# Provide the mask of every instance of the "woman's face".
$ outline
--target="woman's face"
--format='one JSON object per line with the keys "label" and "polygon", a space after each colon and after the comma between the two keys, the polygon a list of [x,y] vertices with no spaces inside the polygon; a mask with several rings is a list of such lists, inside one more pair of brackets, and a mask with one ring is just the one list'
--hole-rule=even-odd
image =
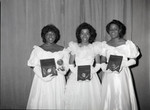
{"label": "woman's face", "polygon": [[54,43],[54,42],[56,38],[56,36],[54,32],[50,31],[46,34],[45,38],[47,43]]}
{"label": "woman's face", "polygon": [[111,38],[114,38],[119,37],[119,31],[120,33],[119,27],[115,24],[111,24],[109,30],[109,36],[110,34]]}
{"label": "woman's face", "polygon": [[90,34],[88,29],[82,29],[80,34],[81,42],[84,43],[88,43],[89,41]]}

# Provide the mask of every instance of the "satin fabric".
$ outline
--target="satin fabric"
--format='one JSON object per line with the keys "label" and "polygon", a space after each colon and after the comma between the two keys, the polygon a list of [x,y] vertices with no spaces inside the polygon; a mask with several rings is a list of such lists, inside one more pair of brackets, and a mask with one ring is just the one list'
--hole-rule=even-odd
{"label": "satin fabric", "polygon": [[[106,71],[105,70],[104,76],[102,82],[102,97],[101,110],[136,110],[138,109],[135,94],[132,78],[131,73],[129,67],[124,67],[122,64],[121,67],[121,72],[119,73],[115,71],[114,72]],[[139,54],[138,50],[133,42],[129,40],[127,40],[126,43],[117,47],[113,47],[109,45],[104,41],[102,44],[102,48],[103,48],[102,54],[107,57],[107,61],[108,60],[110,55],[118,55],[123,56],[123,62],[126,62],[128,58],[137,58],[137,57]]]}
{"label": "satin fabric", "polygon": [[[65,83],[66,85],[64,74],[65,76],[66,71],[62,72],[58,72],[58,75],[51,78],[47,80],[45,80],[42,76],[40,64],[40,59],[42,59],[55,58],[56,66],[57,67],[58,67],[57,60],[62,59],[65,63],[63,64],[67,64],[67,58],[65,57],[69,55],[67,55],[67,51],[65,51],[65,49],[61,51],[55,52],[46,51],[41,48],[38,46],[34,46],[34,48],[32,52],[28,61],[28,66],[33,66],[34,68],[33,70],[35,73],[32,84],[30,92],[29,99],[28,97],[27,109],[64,109],[64,101]],[[67,68],[66,69],[67,71]]]}

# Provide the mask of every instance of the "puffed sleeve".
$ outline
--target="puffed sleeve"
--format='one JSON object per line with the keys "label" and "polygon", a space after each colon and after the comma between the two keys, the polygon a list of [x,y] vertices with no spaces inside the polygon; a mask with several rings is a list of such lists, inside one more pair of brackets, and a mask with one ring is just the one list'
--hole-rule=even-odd
{"label": "puffed sleeve", "polygon": [[78,46],[76,42],[70,41],[72,42],[69,42],[68,48],[67,48],[69,52],[73,55],[76,53],[77,47]]}
{"label": "puffed sleeve", "polygon": [[65,48],[64,47],[63,54],[63,60],[65,69],[65,73],[63,74],[67,74],[66,73],[69,69],[69,51]]}
{"label": "puffed sleeve", "polygon": [[102,56],[106,56],[107,46],[106,45],[106,41],[103,41],[101,44],[101,54]]}
{"label": "puffed sleeve", "polygon": [[137,58],[139,55],[138,47],[131,41],[129,39],[127,42],[128,50],[129,48],[128,57],[131,58]]}
{"label": "puffed sleeve", "polygon": [[39,59],[37,53],[38,55],[38,51],[36,47],[37,46],[34,46],[32,52],[31,51],[30,57],[27,63],[27,65],[31,67],[35,67],[38,63]]}
{"label": "puffed sleeve", "polygon": [[101,42],[96,41],[96,42],[93,43],[94,52],[97,56],[97,54],[101,55],[102,50],[102,46]]}
{"label": "puffed sleeve", "polygon": [[54,78],[49,76],[51,75],[46,76],[48,77],[43,77],[41,72],[41,68],[39,62],[40,59],[39,59],[38,55],[40,52],[37,46],[34,46],[29,59],[27,63],[28,66],[33,67],[34,67],[33,70],[35,74],[36,75],[43,81],[47,82],[52,80]]}

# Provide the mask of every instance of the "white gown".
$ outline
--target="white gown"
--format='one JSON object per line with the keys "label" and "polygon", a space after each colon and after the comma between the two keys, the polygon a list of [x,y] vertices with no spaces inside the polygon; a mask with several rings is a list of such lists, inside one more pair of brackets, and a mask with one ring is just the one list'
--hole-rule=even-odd
{"label": "white gown", "polygon": [[32,47],[34,48],[32,52],[28,61],[28,66],[31,66],[35,68],[33,70],[35,73],[32,84],[30,92],[29,99],[28,97],[27,109],[64,109],[64,93],[66,81],[65,83],[65,78],[64,76],[67,70],[67,68],[66,67],[66,71],[59,73],[58,71],[58,76],[56,76],[52,79],[49,81],[45,81],[42,76],[40,64],[40,59],[55,58],[56,66],[57,67],[58,67],[57,60],[62,59],[63,59],[65,65],[66,63],[67,65],[67,53],[66,49],[61,50],[63,51],[54,52],[46,51],[40,47],[38,46],[36,46]]}
{"label": "white gown", "polygon": [[[134,90],[131,74],[129,67],[124,67],[120,73],[118,74],[114,72],[110,73],[109,72],[105,72],[102,82],[102,102],[101,104],[102,110],[137,110],[137,103]],[[128,58],[137,58],[139,54],[139,52],[135,45],[132,41],[128,40],[127,40],[125,44],[115,47],[109,45],[104,41],[102,44],[103,50],[102,54],[107,57],[107,61],[108,60],[110,55],[118,55],[123,56],[123,61],[127,61]]]}
{"label": "white gown", "polygon": [[[76,70],[72,71],[71,75],[70,75],[68,80],[67,81],[65,96],[65,109],[68,110],[100,110],[101,96],[101,85],[98,77],[96,73],[94,73],[92,79],[89,81],[77,81],[77,67]],[[92,44],[90,44],[87,46],[79,47],[77,43],[73,42],[70,42],[69,45],[68,50],[71,51],[72,54],[75,54],[75,58],[76,66],[83,65],[92,65],[94,61],[95,54],[94,47]]]}

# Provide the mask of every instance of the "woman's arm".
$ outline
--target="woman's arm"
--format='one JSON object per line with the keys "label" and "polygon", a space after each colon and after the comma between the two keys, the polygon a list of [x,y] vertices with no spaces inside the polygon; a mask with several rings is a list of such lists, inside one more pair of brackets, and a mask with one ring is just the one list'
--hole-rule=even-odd
{"label": "woman's arm", "polygon": [[96,66],[91,69],[91,73],[95,73],[99,70],[101,65],[100,64],[100,57],[101,56],[97,55],[95,57],[95,62],[96,64],[94,65]]}
{"label": "woman's arm", "polygon": [[131,66],[136,64],[136,59],[131,58],[133,59],[130,58],[129,60],[125,61],[123,61],[122,66],[127,67]]}
{"label": "woman's arm", "polygon": [[100,54],[96,55],[95,59],[96,63],[96,64],[100,64],[100,55],[98,55]]}
{"label": "woman's arm", "polygon": [[75,57],[75,55],[70,54],[69,60],[69,64],[72,65],[74,65]]}
{"label": "woman's arm", "polygon": [[101,68],[103,72],[106,71],[107,63],[107,58],[105,56],[101,56],[100,59]]}
{"label": "woman's arm", "polygon": [[75,71],[75,55],[70,54],[69,61],[69,67],[71,71]]}

